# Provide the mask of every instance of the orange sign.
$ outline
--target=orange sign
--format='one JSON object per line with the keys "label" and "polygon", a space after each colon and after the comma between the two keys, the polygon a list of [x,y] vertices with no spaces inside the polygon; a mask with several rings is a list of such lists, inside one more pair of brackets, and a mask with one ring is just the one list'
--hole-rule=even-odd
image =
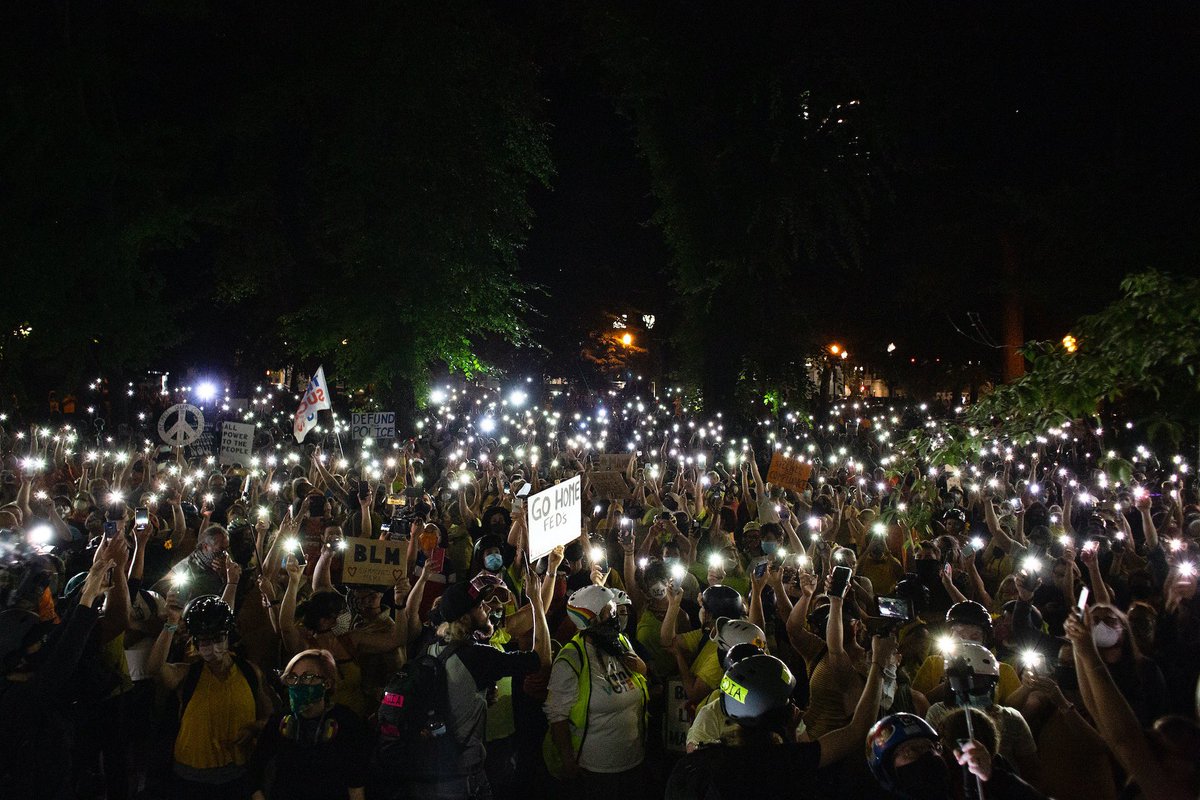
{"label": "orange sign", "polygon": [[812,473],[812,465],[795,458],[788,457],[777,451],[772,456],[767,476],[767,482],[775,486],[779,486],[798,493],[802,492],[808,483]]}

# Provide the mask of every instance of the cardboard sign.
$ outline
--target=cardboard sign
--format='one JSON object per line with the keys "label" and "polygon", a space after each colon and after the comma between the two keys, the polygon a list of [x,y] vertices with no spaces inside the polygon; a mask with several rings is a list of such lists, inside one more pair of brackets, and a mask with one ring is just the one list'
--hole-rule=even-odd
{"label": "cardboard sign", "polygon": [[161,439],[168,445],[175,447],[181,447],[194,443],[200,436],[204,429],[204,415],[200,408],[190,404],[182,403],[171,406],[163,413],[158,422],[158,432]]}
{"label": "cardboard sign", "polygon": [[221,430],[221,444],[219,456],[219,464],[224,465],[238,463],[244,466],[249,466],[255,435],[255,425],[251,423],[240,423],[227,421],[222,423]]}
{"label": "cardboard sign", "polygon": [[766,480],[773,486],[779,486],[797,493],[802,492],[808,483],[812,473],[812,465],[801,461],[798,459],[785,456],[777,450],[772,456]]}
{"label": "cardboard sign", "polygon": [[407,568],[406,559],[407,542],[401,541],[396,542],[355,537],[345,537],[346,548],[343,554],[342,581],[347,584],[393,586]]}
{"label": "cardboard sign", "polygon": [[526,502],[530,559],[534,561],[548,554],[554,547],[566,544],[580,537],[582,514],[582,479],[578,475],[528,498]]}
{"label": "cardboard sign", "polygon": [[591,473],[589,477],[590,482],[598,497],[613,499],[626,499],[632,497],[632,492],[625,480],[622,473],[613,471]]}
{"label": "cardboard sign", "polygon": [[681,681],[676,679],[666,681],[666,711],[664,721],[664,746],[667,751],[683,753],[686,749],[686,741],[691,722],[687,707],[687,695]]}
{"label": "cardboard sign", "polygon": [[395,439],[395,412],[353,412],[351,416],[351,438],[355,441],[360,441],[368,437],[376,440]]}
{"label": "cardboard sign", "polygon": [[625,453],[605,454],[596,454],[595,459],[595,470],[598,472],[626,472],[630,463],[634,457],[634,453],[629,452]]}

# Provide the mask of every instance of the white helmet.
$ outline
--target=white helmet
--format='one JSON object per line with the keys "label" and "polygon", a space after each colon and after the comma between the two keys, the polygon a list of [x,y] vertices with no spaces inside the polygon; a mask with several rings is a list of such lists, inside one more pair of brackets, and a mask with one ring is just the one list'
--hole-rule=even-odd
{"label": "white helmet", "polygon": [[612,593],[614,602],[617,607],[626,606],[632,606],[632,601],[628,594],[624,591],[619,589],[610,589],[609,591]]}
{"label": "white helmet", "polygon": [[714,626],[713,635],[720,653],[728,654],[735,646],[742,644],[752,644],[765,652],[767,648],[766,636],[762,629],[755,624],[745,620],[720,617]]}
{"label": "white helmet", "polygon": [[954,647],[944,654],[946,676],[951,682],[951,688],[954,688],[956,676],[962,675],[965,680],[968,693],[972,695],[993,695],[995,688],[999,681],[999,663],[994,654],[982,645],[974,642],[957,642]]}
{"label": "white helmet", "polygon": [[590,585],[579,589],[572,593],[568,599],[567,606],[568,615],[579,630],[584,630],[594,625],[599,619],[605,607],[610,607],[610,614],[616,614],[615,598],[612,591],[602,586]]}

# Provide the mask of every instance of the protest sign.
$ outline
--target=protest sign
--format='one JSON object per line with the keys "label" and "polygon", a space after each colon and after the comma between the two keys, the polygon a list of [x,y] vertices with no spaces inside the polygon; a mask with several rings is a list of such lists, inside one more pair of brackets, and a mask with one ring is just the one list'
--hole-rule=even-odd
{"label": "protest sign", "polygon": [[167,444],[174,447],[182,447],[193,443],[199,438],[204,429],[204,415],[200,408],[191,404],[182,403],[171,406],[163,413],[158,422],[158,432],[161,439]]}
{"label": "protest sign", "polygon": [[589,479],[598,496],[613,499],[625,499],[631,497],[631,491],[622,474],[623,473],[613,471],[595,472],[590,474]]}
{"label": "protest sign", "polygon": [[625,472],[634,457],[634,453],[629,452],[625,453],[603,454],[595,454],[595,469],[598,471],[609,472],[607,471]]}
{"label": "protest sign", "polygon": [[582,477],[576,476],[527,498],[528,530],[530,558],[536,560],[546,555],[556,546],[566,544],[579,537],[581,530],[582,508]]}
{"label": "protest sign", "polygon": [[238,463],[244,466],[249,466],[255,434],[255,425],[251,423],[241,423],[226,421],[221,424],[221,431],[219,463],[223,465]]}
{"label": "protest sign", "polygon": [[686,748],[686,741],[691,722],[689,718],[687,706],[688,700],[686,692],[681,681],[676,679],[666,681],[666,712],[664,722],[664,743],[665,749],[671,752],[684,752]]}
{"label": "protest sign", "polygon": [[812,465],[795,458],[786,456],[777,451],[773,453],[767,476],[767,482],[773,486],[779,486],[798,493],[802,492],[808,483],[812,472]]}
{"label": "protest sign", "polygon": [[351,438],[355,441],[360,441],[366,438],[371,438],[376,440],[395,439],[395,412],[352,412],[351,417]]}
{"label": "protest sign", "polygon": [[343,554],[342,579],[345,584],[393,586],[407,568],[406,559],[407,542],[401,541],[389,541],[345,536],[346,548]]}

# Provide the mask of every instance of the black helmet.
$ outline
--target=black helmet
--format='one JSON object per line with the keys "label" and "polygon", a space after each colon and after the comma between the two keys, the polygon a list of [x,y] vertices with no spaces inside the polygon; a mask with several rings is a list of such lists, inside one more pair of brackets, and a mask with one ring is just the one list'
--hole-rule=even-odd
{"label": "black helmet", "polygon": [[786,708],[796,684],[796,680],[786,665],[778,658],[767,655],[752,655],[736,662],[728,669],[721,681],[721,708],[730,719],[742,725],[755,726],[776,712]]}
{"label": "black helmet", "polygon": [[499,536],[492,534],[485,534],[478,539],[473,547],[472,563],[482,565],[483,561],[483,554],[490,549],[498,549],[502,555],[504,566],[512,564],[512,548],[508,547],[506,541]]}
{"label": "black helmet", "polygon": [[972,625],[982,629],[986,637],[990,637],[992,633],[992,621],[990,615],[984,606],[977,602],[971,601],[962,601],[951,606],[946,615],[946,622],[951,625],[955,624]]}
{"label": "black helmet", "polygon": [[217,637],[232,633],[235,626],[234,615],[229,605],[216,595],[201,595],[189,601],[183,611],[183,619],[189,633],[194,637]]}
{"label": "black helmet", "polygon": [[869,767],[876,780],[886,789],[895,790],[895,775],[892,765],[895,750],[901,745],[914,739],[925,739],[935,742],[939,740],[937,731],[927,722],[916,715],[902,712],[884,717],[875,724],[868,734],[866,742],[866,754]]}
{"label": "black helmet", "polygon": [[909,573],[897,582],[891,594],[895,596],[907,599],[912,603],[914,614],[919,614],[931,604],[931,594],[930,590],[920,579],[916,574]]}
{"label": "black helmet", "polygon": [[701,606],[707,611],[711,618],[726,617],[733,619],[745,618],[747,612],[743,598],[734,588],[724,585],[715,585],[707,588],[700,596]]}

